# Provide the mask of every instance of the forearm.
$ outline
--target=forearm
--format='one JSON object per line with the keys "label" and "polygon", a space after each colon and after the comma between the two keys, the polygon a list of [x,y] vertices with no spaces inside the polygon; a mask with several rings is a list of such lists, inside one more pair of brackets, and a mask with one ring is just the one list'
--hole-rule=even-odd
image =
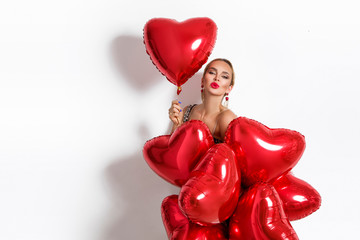
{"label": "forearm", "polygon": [[173,123],[172,128],[170,134],[171,134],[182,124],[177,124]]}

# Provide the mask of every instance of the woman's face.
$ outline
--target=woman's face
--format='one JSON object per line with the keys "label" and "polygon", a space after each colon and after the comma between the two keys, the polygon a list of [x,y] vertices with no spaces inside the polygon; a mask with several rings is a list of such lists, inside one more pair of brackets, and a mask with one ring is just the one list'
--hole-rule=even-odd
{"label": "woman's face", "polygon": [[202,80],[203,81],[204,89],[207,92],[214,95],[219,95],[223,96],[225,93],[229,93],[231,91],[232,87],[231,85],[230,87],[232,76],[232,69],[226,62],[219,60],[213,62],[208,66],[207,71],[206,71]]}

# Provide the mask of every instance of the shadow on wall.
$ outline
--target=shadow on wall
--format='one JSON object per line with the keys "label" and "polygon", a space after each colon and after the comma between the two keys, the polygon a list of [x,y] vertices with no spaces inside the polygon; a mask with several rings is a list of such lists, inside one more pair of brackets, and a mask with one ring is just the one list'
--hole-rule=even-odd
{"label": "shadow on wall", "polygon": [[[141,37],[129,36],[119,36],[112,42],[111,49],[111,53],[114,65],[118,72],[136,89],[143,92],[161,81],[169,81],[160,72],[152,62],[149,55],[146,52],[145,46]],[[200,90],[202,73],[197,73],[192,77],[182,86],[183,90],[179,96],[176,95],[176,86],[169,82],[169,84],[173,85],[174,93],[174,99],[178,98],[183,100],[183,106],[201,101]],[[172,103],[170,99],[169,104]]]}
{"label": "shadow on wall", "polygon": [[[134,154],[125,157],[121,156],[113,161],[105,170],[105,175],[113,204],[109,217],[110,221],[104,229],[102,240],[132,240],[143,239],[152,240],[167,239],[165,229],[162,223],[160,208],[162,200],[167,196],[173,194],[178,194],[179,188],[172,185],[161,178],[154,173],[147,164],[144,159],[142,153],[143,144],[148,140],[157,136],[149,136],[148,130],[149,128],[148,123],[144,121],[141,126],[137,126],[138,132],[133,134],[139,139],[142,144],[138,147]],[[155,84],[161,81],[167,81],[155,67],[147,54],[141,37],[127,36],[121,36],[113,40],[111,48],[111,52],[116,68],[123,77],[139,92],[147,90]],[[176,95],[176,86],[174,86],[174,98],[169,100],[169,108],[173,99],[179,99],[182,102],[181,107],[195,103],[200,103],[201,99],[200,88],[202,74],[197,73],[183,85],[183,90],[179,96]],[[169,129],[171,128],[171,124],[169,120]]]}
{"label": "shadow on wall", "polygon": [[146,90],[150,87],[157,83],[162,79],[162,75],[156,68],[153,64],[149,56],[146,52],[145,46],[141,37],[131,36],[120,36],[113,40],[111,47],[111,56],[116,69],[121,75],[125,79],[129,82],[131,86],[140,91]]}
{"label": "shadow on wall", "polygon": [[[201,103],[201,83],[202,73],[197,73],[187,81],[182,87],[182,91],[178,97],[179,98],[182,103],[182,107],[184,107],[190,104],[192,104],[197,103],[197,104]],[[178,95],[174,94],[175,98],[177,97],[177,96]],[[174,88],[174,92],[175,92],[175,86]]]}
{"label": "shadow on wall", "polygon": [[[110,166],[108,166],[105,173],[113,204],[110,214],[111,221],[105,230],[103,240],[117,240],[121,239],[128,240],[146,239],[153,240],[166,239],[166,232],[162,222],[160,208],[162,200],[167,196],[178,192],[179,188],[173,186],[166,182],[154,173],[148,166],[143,158],[141,145],[133,155],[123,158],[115,160]],[[144,144],[148,136],[147,131],[145,127],[140,127],[138,134]]]}

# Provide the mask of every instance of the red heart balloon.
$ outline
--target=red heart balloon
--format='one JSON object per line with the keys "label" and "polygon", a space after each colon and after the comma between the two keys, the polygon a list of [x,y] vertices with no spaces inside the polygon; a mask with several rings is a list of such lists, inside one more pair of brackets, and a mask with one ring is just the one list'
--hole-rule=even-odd
{"label": "red heart balloon", "polygon": [[[207,60],[215,44],[217,28],[215,23],[210,18],[195,18],[189,19],[183,22],[178,22],[172,19],[160,18],[155,18],[148,21],[144,28],[144,41],[147,53],[149,54],[153,63],[168,80],[179,87],[187,81],[192,76],[196,73]],[[179,88],[178,95],[181,88]]]}
{"label": "red heart balloon", "polygon": [[167,181],[178,186],[182,186],[188,179],[190,173],[202,156],[214,143],[211,133],[205,123],[199,120],[192,120],[183,124],[174,131],[172,135],[165,135],[154,138],[146,142],[143,148],[143,154],[144,158],[152,170]]}
{"label": "red heart balloon", "polygon": [[180,208],[191,221],[202,225],[219,223],[228,219],[233,213],[236,207],[240,193],[240,174],[237,170],[234,153],[225,143],[214,145],[203,157],[192,171],[189,179],[182,187],[179,196],[179,204]]}
{"label": "red heart balloon", "polygon": [[280,239],[287,240],[297,240],[298,238],[283,210],[281,201],[276,191],[273,186],[266,184],[255,184],[243,193],[240,199],[234,215],[230,218],[229,228],[230,240],[240,239],[253,240],[257,239],[266,240]]}
{"label": "red heart balloon", "polygon": [[316,211],[320,207],[321,203],[321,196],[311,185],[306,182],[302,180],[297,178],[289,173],[278,178],[272,183],[279,195],[283,203],[284,210],[287,216],[290,221],[300,219],[305,217],[311,214]]}
{"label": "red heart balloon", "polygon": [[173,240],[223,240],[228,239],[226,230],[225,226],[221,224],[217,224],[210,226],[202,226],[191,222],[184,216],[179,208],[178,203],[178,195],[172,195],[165,198],[162,203],[161,210],[163,222],[168,236],[168,239]]}
{"label": "red heart balloon", "polygon": [[258,182],[268,182],[278,177],[284,173],[291,170],[299,160],[305,148],[305,141],[304,136],[297,132],[287,129],[271,129],[264,125],[254,120],[243,117],[239,117],[230,123],[225,136],[225,142],[231,146],[235,153],[238,161],[238,166],[241,170],[242,182],[245,186],[249,186]]}

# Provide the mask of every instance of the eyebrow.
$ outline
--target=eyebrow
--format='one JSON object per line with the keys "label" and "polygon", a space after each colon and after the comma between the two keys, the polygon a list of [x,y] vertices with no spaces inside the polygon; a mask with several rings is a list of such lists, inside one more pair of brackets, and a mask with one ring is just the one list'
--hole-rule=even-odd
{"label": "eyebrow", "polygon": [[[210,67],[209,70],[211,69],[217,71],[217,69],[213,67]],[[227,72],[225,71],[221,72],[229,75],[231,75]]]}

